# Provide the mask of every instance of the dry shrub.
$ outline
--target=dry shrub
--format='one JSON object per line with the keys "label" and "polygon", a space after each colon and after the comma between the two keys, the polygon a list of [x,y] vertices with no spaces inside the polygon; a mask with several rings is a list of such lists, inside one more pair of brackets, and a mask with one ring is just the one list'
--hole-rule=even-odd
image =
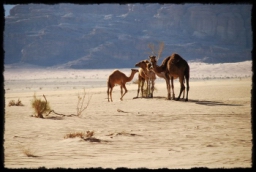
{"label": "dry shrub", "polygon": [[88,106],[92,97],[92,95],[87,97],[89,98],[88,99],[86,105],[84,105],[84,103],[86,95],[85,88],[82,97],[78,92],[78,94],[77,98],[78,96],[77,109],[77,116],[81,116],[82,112],[87,109]]}
{"label": "dry shrub", "polygon": [[69,138],[73,138],[77,137],[85,139],[83,138],[90,138],[94,135],[94,131],[87,131],[85,132],[79,132],[69,133],[64,136],[65,139]]}
{"label": "dry shrub", "polygon": [[[147,82],[145,81],[143,88],[143,95],[147,95],[148,91]],[[137,79],[133,81],[133,84],[139,84],[139,80]],[[154,91],[157,91],[157,89],[155,85],[154,87]],[[151,91],[151,90],[150,89],[150,91]],[[142,94],[142,93],[141,92],[141,94]]]}
{"label": "dry shrub", "polygon": [[7,106],[16,106],[16,104],[14,100],[10,100],[12,101],[9,101],[9,105]]}
{"label": "dry shrub", "polygon": [[46,99],[44,96],[45,100],[45,101],[42,100],[37,98],[36,95],[37,94],[34,94],[33,99],[31,102],[31,105],[34,110],[34,111],[36,115],[36,117],[43,118],[43,114],[48,113],[52,110],[51,109],[49,103],[49,101],[48,103]]}
{"label": "dry shrub", "polygon": [[[147,95],[146,97],[149,97],[149,94],[148,94],[149,92],[147,85],[147,82],[145,82],[143,89],[143,95]],[[158,90],[157,89],[155,85],[153,90],[154,92]],[[150,93],[151,91],[151,84],[150,86]]]}
{"label": "dry shrub", "polygon": [[16,103],[14,102],[16,101],[12,100],[10,101],[8,106],[24,106],[20,100],[18,99]]}

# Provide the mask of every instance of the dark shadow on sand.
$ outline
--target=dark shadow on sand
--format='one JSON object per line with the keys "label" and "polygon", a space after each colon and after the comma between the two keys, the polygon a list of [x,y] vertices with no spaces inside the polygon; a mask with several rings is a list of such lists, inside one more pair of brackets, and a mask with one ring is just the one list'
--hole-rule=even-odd
{"label": "dark shadow on sand", "polygon": [[[216,101],[202,100],[188,99],[187,103],[193,103],[201,105],[210,106],[244,106],[241,104],[230,104],[219,101]],[[166,97],[162,96],[154,96],[153,99],[165,100],[168,101],[177,101],[175,100],[167,100]],[[152,99],[151,98],[143,97],[138,97],[138,98],[137,97],[133,99],[137,99],[139,98],[142,99]],[[182,98],[181,97],[179,101],[176,102],[181,102],[186,103],[186,101]]]}
{"label": "dark shadow on sand", "polygon": [[133,97],[133,99],[161,99],[165,100],[166,98],[167,97],[157,96],[152,97],[154,98],[148,97]]}
{"label": "dark shadow on sand", "polygon": [[218,101],[201,100],[197,100],[189,99],[188,102],[192,102],[196,104],[210,106],[242,106],[242,104],[230,104]]}

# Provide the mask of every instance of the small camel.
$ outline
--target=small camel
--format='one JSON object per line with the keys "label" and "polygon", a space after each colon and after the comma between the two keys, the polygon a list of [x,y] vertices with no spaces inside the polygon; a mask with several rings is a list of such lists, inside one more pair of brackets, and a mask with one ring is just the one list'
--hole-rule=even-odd
{"label": "small camel", "polygon": [[[143,60],[141,61],[134,66],[139,67],[138,81],[138,86],[137,97],[136,97],[137,99],[140,91],[141,89],[142,98],[143,96],[143,89],[145,81],[147,82],[147,85],[148,95],[146,95],[146,98],[149,94],[149,97],[153,98],[154,85],[156,77],[155,73],[152,71],[151,67],[151,63],[147,60]],[[151,85],[151,93],[150,90],[150,83]]]}
{"label": "small camel", "polygon": [[[161,66],[156,65],[157,61],[155,56],[149,56],[151,64],[152,62],[153,70],[154,70],[156,74],[162,74],[159,76],[166,76],[164,77],[166,81],[168,96],[167,94],[167,99],[171,100],[170,91],[170,79],[171,79],[173,94],[173,98],[175,97],[173,87],[173,79],[179,78],[180,86],[181,84],[180,91],[178,98],[175,100],[179,100],[182,92],[185,91],[184,80],[186,80],[187,86],[187,93],[185,101],[188,101],[189,81],[189,75],[190,71],[189,66],[186,60],[185,60],[180,56],[177,54],[175,53],[170,56],[164,59]],[[184,98],[184,94],[183,92],[183,96]]]}
{"label": "small camel", "polygon": [[[114,70],[112,74],[110,74],[107,82],[108,90],[107,88],[108,100],[109,103],[109,96],[111,100],[111,102],[113,102],[112,97],[112,92],[113,88],[116,84],[120,85],[121,92],[121,96],[120,100],[122,101],[124,96],[128,91],[125,85],[126,83],[131,81],[134,77],[134,75],[139,71],[136,69],[131,69],[131,73],[129,77],[128,78],[125,74],[118,70]],[[123,94],[123,87],[125,91]]]}

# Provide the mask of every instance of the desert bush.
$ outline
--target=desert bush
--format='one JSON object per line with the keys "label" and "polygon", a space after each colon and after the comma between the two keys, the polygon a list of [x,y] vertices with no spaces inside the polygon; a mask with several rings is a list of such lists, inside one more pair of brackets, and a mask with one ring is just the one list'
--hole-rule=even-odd
{"label": "desert bush", "polygon": [[8,107],[9,106],[24,106],[20,100],[18,99],[16,103],[14,100],[9,101]]}
{"label": "desert bush", "polygon": [[43,118],[44,118],[43,115],[43,114],[48,113],[52,110],[51,109],[49,103],[48,101],[47,103],[47,101],[44,95],[43,94],[45,101],[42,100],[37,98],[36,95],[37,94],[34,94],[33,99],[32,101],[31,99],[31,105],[34,110],[34,111],[36,115],[36,117]]}
{"label": "desert bush", "polygon": [[85,139],[86,138],[90,138],[94,135],[94,131],[87,131],[85,132],[79,132],[69,133],[64,136],[65,139],[69,138],[73,138],[77,137]]}
{"label": "desert bush", "polygon": [[77,109],[77,116],[81,116],[82,112],[86,109],[87,109],[88,106],[90,102],[92,95],[90,96],[88,96],[88,100],[85,106],[84,107],[84,102],[86,95],[85,88],[82,97],[78,92],[78,94],[77,98],[78,96]]}
{"label": "desert bush", "polygon": [[[88,106],[90,102],[92,95],[90,96],[88,96],[88,100],[86,104],[84,104],[85,99],[86,95],[85,88],[82,97],[78,92],[78,94],[77,98],[78,96],[77,108],[76,106],[77,113],[75,114],[70,114],[70,115],[58,113],[51,109],[48,103],[47,104],[47,100],[45,96],[44,95],[45,102],[42,102],[40,99],[40,102],[32,104],[33,108],[35,106],[34,110],[35,109],[40,109],[45,110],[42,112],[41,110],[42,113],[37,113],[41,111],[40,110],[37,110],[36,113],[40,115],[37,115],[42,118],[42,114],[45,113],[47,113],[46,116],[50,115],[50,113],[53,113],[57,115],[65,116],[69,117],[73,116],[77,116],[80,117],[82,113],[85,109],[87,109]],[[41,104],[40,106],[36,106],[33,104]],[[34,100],[36,99],[35,97]],[[42,108],[45,107],[44,109]]]}
{"label": "desert bush", "polygon": [[[148,98],[149,94],[148,96],[149,91],[147,86],[147,82],[145,82],[143,89],[143,95],[147,95]],[[154,92],[158,90],[157,89],[155,85],[153,90]],[[150,93],[151,91],[151,84],[150,86]]]}

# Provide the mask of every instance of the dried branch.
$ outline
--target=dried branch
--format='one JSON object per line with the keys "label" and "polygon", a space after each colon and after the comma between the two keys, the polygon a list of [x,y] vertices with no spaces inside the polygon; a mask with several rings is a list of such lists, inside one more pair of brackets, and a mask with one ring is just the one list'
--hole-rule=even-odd
{"label": "dried branch", "polygon": [[162,42],[159,44],[158,57],[157,55],[157,60],[160,58],[164,48],[164,42]]}
{"label": "dried branch", "polygon": [[74,114],[67,115],[58,113],[53,110],[52,110],[50,111],[49,112],[46,116],[47,116],[51,113],[53,112],[53,113],[57,115],[69,117],[74,116],[78,116]]}
{"label": "dried branch", "polygon": [[[82,112],[86,109],[87,109],[88,106],[90,102],[92,96],[89,96],[87,103],[85,107],[82,106],[84,106],[84,102],[86,94],[85,90],[84,89],[83,97],[82,99],[78,93],[78,97],[77,110],[77,116],[80,116]],[[80,107],[79,109],[79,105],[80,103]]]}
{"label": "dried branch", "polygon": [[41,112],[38,113],[43,114],[44,110],[45,111],[47,103],[47,100],[44,94],[43,96],[45,100],[45,103],[43,109],[42,108]]}
{"label": "dried branch", "polygon": [[151,51],[152,55],[155,55],[156,54],[154,48],[154,44],[153,43],[149,43],[148,46],[151,50],[152,52]]}
{"label": "dried branch", "polygon": [[[81,116],[82,112],[88,107],[92,97],[92,95],[88,97],[88,100],[86,105],[84,107],[84,104],[86,93],[84,89],[83,97],[81,97],[78,93],[78,97],[77,108],[76,107],[77,113],[75,114],[66,115],[64,114],[58,113],[53,110],[50,110],[48,114],[46,116],[50,115],[50,113],[53,113],[57,115],[69,117],[74,116],[79,116],[77,117]],[[46,102],[45,104],[47,104],[47,100],[45,96],[46,95],[43,95]],[[41,111],[44,112],[44,110]],[[45,106],[44,109],[46,108]]]}

